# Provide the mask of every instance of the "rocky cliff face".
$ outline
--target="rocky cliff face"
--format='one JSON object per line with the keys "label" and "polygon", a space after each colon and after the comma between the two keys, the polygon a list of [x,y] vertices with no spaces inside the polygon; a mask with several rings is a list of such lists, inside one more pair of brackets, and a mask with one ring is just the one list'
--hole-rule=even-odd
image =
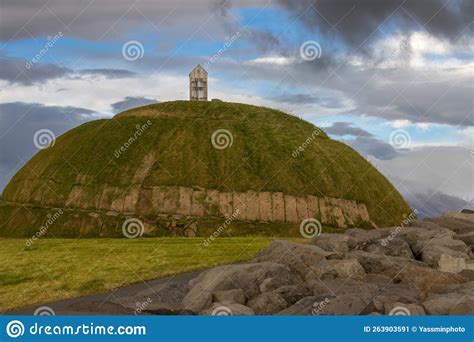
{"label": "rocky cliff face", "polygon": [[[119,225],[129,217],[135,217],[143,222],[145,233],[155,236],[161,225],[164,230],[163,235],[207,235],[198,221],[202,219],[214,220],[214,224],[206,224],[214,227],[211,231],[216,229],[227,217],[232,217],[232,221],[285,224],[297,226],[304,220],[314,217],[324,225],[341,228],[356,227],[375,227],[364,203],[343,199],[311,196],[294,196],[278,192],[220,192],[216,190],[207,190],[200,188],[176,187],[154,187],[144,188],[136,187],[126,191],[116,187],[104,186],[96,202],[84,201],[86,189],[77,184],[69,194],[65,207],[56,207],[52,202],[48,208],[43,205],[48,201],[41,198],[28,204],[11,202],[0,204],[0,214],[4,213],[6,220],[0,224],[0,235],[3,231],[16,231],[20,237],[25,230],[11,226],[20,222],[31,222],[33,227],[43,226],[45,220],[59,210],[63,212],[55,226],[62,225],[62,230],[55,233],[62,235],[64,231],[70,230],[69,236],[107,236],[111,229],[120,232]],[[184,232],[191,222],[195,222],[192,231]],[[290,235],[290,231],[284,235]]]}
{"label": "rocky cliff face", "polygon": [[167,214],[199,217],[207,216],[225,217],[236,213],[237,220],[250,221],[298,223],[307,218],[315,218],[325,224],[343,228],[362,223],[372,225],[365,204],[349,200],[333,198],[319,198],[315,196],[293,196],[278,192],[257,192],[253,191],[241,192],[220,192],[216,190],[195,189],[186,187],[164,187],[134,188],[127,192],[115,187],[104,187],[97,203],[88,203],[83,201],[83,189],[79,186],[75,186],[71,192],[67,201],[67,206],[72,208],[109,210],[121,213],[158,214]]}

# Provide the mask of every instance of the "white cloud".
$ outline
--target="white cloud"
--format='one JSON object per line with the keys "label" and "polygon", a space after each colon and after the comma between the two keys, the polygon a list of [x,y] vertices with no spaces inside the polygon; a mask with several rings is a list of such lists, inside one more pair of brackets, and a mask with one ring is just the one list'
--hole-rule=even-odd
{"label": "white cloud", "polygon": [[396,129],[404,128],[408,127],[412,125],[412,123],[410,120],[404,119],[398,119],[400,120],[395,120],[388,123],[394,128],[398,128]]}
{"label": "white cloud", "polygon": [[248,64],[264,64],[283,65],[287,65],[295,62],[296,58],[292,57],[278,56],[263,56],[265,57],[261,57],[245,62]]}

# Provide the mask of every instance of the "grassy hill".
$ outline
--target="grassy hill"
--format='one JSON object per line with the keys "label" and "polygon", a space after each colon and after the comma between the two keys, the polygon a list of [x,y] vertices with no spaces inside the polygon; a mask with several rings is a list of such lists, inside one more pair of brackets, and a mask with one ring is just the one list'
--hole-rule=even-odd
{"label": "grassy hill", "polygon": [[[150,105],[126,111],[112,118],[88,122],[60,136],[53,147],[38,152],[12,179],[5,189],[3,195],[3,201],[64,207],[74,185],[80,183],[86,185],[83,201],[92,205],[97,202],[101,187],[111,185],[127,190],[132,185],[138,185],[144,188],[155,186],[175,186],[198,187],[223,191],[245,191],[250,190],[280,192],[295,195],[311,194],[316,196],[343,198],[365,203],[372,220],[379,226],[399,224],[403,214],[408,214],[410,209],[399,193],[381,173],[356,152],[346,145],[331,139],[312,124],[277,110],[237,103],[176,101]],[[215,149],[211,143],[211,136],[217,129],[225,129],[232,133],[233,145],[224,149]],[[140,177],[145,159],[151,165],[148,173]],[[295,150],[303,146],[297,156],[292,156]],[[128,146],[117,157],[117,153],[124,145]],[[137,130],[144,131],[137,137]]]}

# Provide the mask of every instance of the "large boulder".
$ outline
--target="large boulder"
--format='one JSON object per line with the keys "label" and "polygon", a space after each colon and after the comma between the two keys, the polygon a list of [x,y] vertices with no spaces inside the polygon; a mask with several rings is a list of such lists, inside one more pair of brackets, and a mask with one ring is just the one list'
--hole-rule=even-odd
{"label": "large boulder", "polygon": [[474,232],[474,225],[472,221],[458,218],[451,217],[447,217],[443,216],[438,218],[428,218],[423,221],[435,223],[440,226],[448,229],[453,231],[458,234],[464,234]]}
{"label": "large boulder", "polygon": [[296,285],[285,285],[280,287],[273,291],[273,292],[278,294],[289,304],[287,305],[292,305],[301,299],[308,296],[312,295],[312,293],[305,284],[300,284]]}
{"label": "large boulder", "polygon": [[438,270],[411,264],[408,264],[400,269],[396,268],[388,269],[383,272],[383,274],[393,278],[395,283],[401,282],[403,284],[411,285],[417,288],[425,297],[432,293],[436,293],[443,290],[444,287],[454,284],[461,284],[467,280],[463,277],[455,274],[443,272]]}
{"label": "large boulder", "polygon": [[280,311],[288,307],[288,304],[284,298],[279,294],[275,292],[266,292],[258,295],[249,301],[246,305],[252,308],[257,315],[270,315]]}
{"label": "large boulder", "polygon": [[312,239],[311,244],[319,247],[326,251],[339,253],[343,252],[347,252],[355,248],[357,244],[357,240],[349,235],[343,234],[335,234],[323,233],[318,236]]}
{"label": "large boulder", "polygon": [[190,290],[183,300],[183,304],[186,309],[198,312],[209,306],[212,301],[212,292],[236,289],[241,289],[245,294],[247,298],[252,298],[259,294],[261,282],[270,277],[278,279],[280,286],[296,284],[300,283],[302,280],[298,275],[291,272],[289,268],[281,264],[270,262],[262,262],[258,263],[254,263],[227,265],[214,268],[203,272],[196,278],[190,281]]}
{"label": "large boulder", "polygon": [[458,234],[454,237],[457,239],[463,241],[466,245],[470,247],[471,251],[474,251],[474,232],[470,232],[472,233],[460,234]]}
{"label": "large boulder", "polygon": [[346,294],[335,296],[322,297],[320,296],[313,296],[304,298],[288,308],[279,312],[277,315],[361,315],[371,313],[371,299],[354,293],[355,294]]}
{"label": "large boulder", "polygon": [[242,289],[231,289],[233,290],[217,291],[213,292],[212,295],[212,301],[215,302],[230,303],[245,304],[246,300],[245,294],[244,293]]}
{"label": "large boulder", "polygon": [[347,253],[346,258],[350,258],[349,257],[357,259],[367,273],[379,274],[389,269],[400,269],[407,265],[416,265],[422,267],[428,267],[425,263],[415,260],[407,258],[388,256],[379,254],[375,254],[360,250],[356,250],[351,252]]}
{"label": "large boulder", "polygon": [[453,239],[455,233],[451,230],[434,225],[434,226],[429,228],[415,227],[404,227],[399,233],[397,237],[404,239],[410,246],[415,254],[420,254],[420,248],[423,244],[420,245],[420,241],[424,243],[429,240],[434,239]]}
{"label": "large boulder", "polygon": [[377,290],[377,294],[373,297],[373,302],[375,309],[383,313],[386,309],[395,303],[400,302],[410,304],[419,303],[422,299],[422,293],[415,287],[410,285],[400,284],[391,284],[379,287]]}
{"label": "large boulder", "polygon": [[434,238],[426,240],[422,240],[415,244],[414,249],[415,252],[423,251],[426,247],[431,246],[443,246],[459,252],[466,253],[470,253],[470,248],[464,242],[460,240],[456,240],[452,238],[445,237],[443,238]]}
{"label": "large boulder", "polygon": [[285,265],[294,272],[303,278],[312,277],[321,278],[336,277],[337,273],[333,266],[328,261],[326,257],[335,253],[328,252],[314,245],[307,245],[294,243],[287,241],[278,240],[273,242],[270,246],[260,251],[255,258],[253,262],[273,262]]}
{"label": "large boulder", "polygon": [[358,244],[362,246],[369,242],[373,243],[372,242],[380,240],[390,235],[394,228],[384,228],[368,230],[363,229],[359,228],[346,229],[345,234],[352,237],[356,240]]}
{"label": "large boulder", "polygon": [[472,294],[472,288],[470,293],[455,292],[444,294],[436,294],[431,296],[422,304],[428,314],[433,315],[474,315],[474,294]]}
{"label": "large boulder", "polygon": [[365,297],[373,297],[377,293],[378,285],[366,283],[359,280],[347,278],[335,278],[337,279],[315,280],[311,280],[306,282],[306,287],[311,291],[314,296],[323,296],[327,297],[332,296],[338,296],[342,294],[358,294]]}
{"label": "large boulder", "polygon": [[363,249],[369,253],[382,254],[392,256],[407,258],[412,259],[414,258],[412,251],[409,244],[404,240],[400,238],[395,238],[391,239],[384,239],[381,241],[370,243]]}
{"label": "large boulder", "polygon": [[352,278],[359,279],[365,277],[366,273],[364,269],[358,261],[357,259],[353,258],[348,259],[336,260],[329,260],[336,270],[338,277],[345,278]]}
{"label": "large boulder", "polygon": [[438,269],[443,272],[455,273],[459,273],[466,269],[466,259],[463,257],[454,257],[448,254],[441,254],[437,262]]}
{"label": "large boulder", "polygon": [[[414,250],[421,255],[421,260],[432,267],[456,273],[462,271],[462,269],[458,269],[465,260],[469,259],[470,248],[461,240],[454,240],[450,238],[433,238],[433,239],[421,241],[415,244]],[[453,260],[459,265],[453,269],[453,268],[446,263],[452,264]],[[440,264],[441,257],[444,255],[443,259]]]}

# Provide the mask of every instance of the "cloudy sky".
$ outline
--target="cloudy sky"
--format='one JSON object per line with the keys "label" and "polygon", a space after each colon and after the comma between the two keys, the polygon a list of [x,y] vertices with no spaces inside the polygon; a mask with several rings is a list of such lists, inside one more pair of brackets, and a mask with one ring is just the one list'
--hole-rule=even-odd
{"label": "cloudy sky", "polygon": [[473,58],[472,17],[474,1],[408,0],[321,0],[225,1],[203,0],[186,1],[72,0],[2,0],[0,17],[0,191],[20,167],[37,151],[33,141],[34,132],[46,128],[58,135],[86,121],[111,116],[125,109],[159,101],[188,99],[187,75],[195,64],[200,63],[207,68],[210,77],[209,96],[229,101],[248,103],[278,108],[323,127],[331,136],[352,146],[388,177],[414,207],[428,215],[434,215],[442,210],[472,207],[474,197]]}

